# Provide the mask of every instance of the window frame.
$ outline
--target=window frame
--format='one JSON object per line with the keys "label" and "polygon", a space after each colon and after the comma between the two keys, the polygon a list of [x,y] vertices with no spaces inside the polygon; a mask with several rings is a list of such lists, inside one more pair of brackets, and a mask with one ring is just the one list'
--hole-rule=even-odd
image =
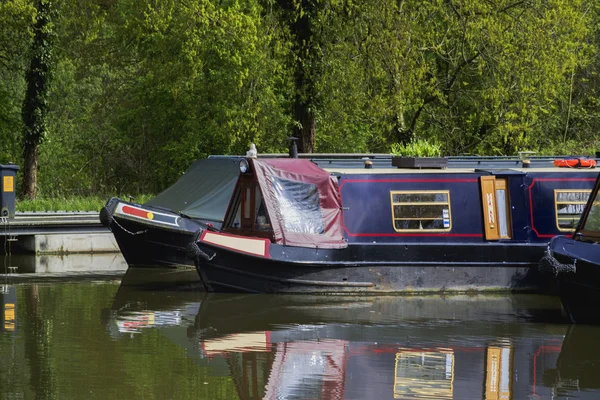
{"label": "window frame", "polygon": [[[431,232],[450,232],[452,229],[452,217],[450,191],[448,190],[392,190],[390,193],[391,213],[392,221],[392,226],[395,232],[402,233],[408,233],[412,232],[416,233]],[[417,205],[415,204],[428,206],[429,205],[447,205],[449,225],[448,228],[436,229],[397,229],[395,223],[398,220],[434,220],[441,219],[443,223],[444,218],[443,216],[440,218],[397,218],[394,210],[394,206],[401,205]],[[405,195],[426,194],[445,194],[447,197],[447,202],[441,203],[443,202],[394,202],[394,196],[399,194]]]}
{"label": "window frame", "polygon": [[[582,205],[584,209],[591,194],[592,190],[590,189],[554,189],[554,202],[555,220],[555,224],[559,232],[575,232],[577,226],[580,219],[583,214],[583,212],[580,214],[573,228],[561,228],[559,221],[560,220],[558,210],[559,212],[559,204],[576,205]],[[588,199],[582,202],[567,202],[563,201],[559,202],[558,197],[559,193],[588,193]]]}

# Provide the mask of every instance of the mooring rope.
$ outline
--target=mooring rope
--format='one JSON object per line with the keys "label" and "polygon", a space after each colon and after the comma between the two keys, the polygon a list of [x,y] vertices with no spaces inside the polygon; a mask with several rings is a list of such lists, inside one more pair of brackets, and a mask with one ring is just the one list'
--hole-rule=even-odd
{"label": "mooring rope", "polygon": [[120,228],[125,232],[131,235],[137,235],[145,233],[149,230],[147,229],[135,232],[133,232],[129,230],[124,227],[111,215],[110,217],[113,222]]}

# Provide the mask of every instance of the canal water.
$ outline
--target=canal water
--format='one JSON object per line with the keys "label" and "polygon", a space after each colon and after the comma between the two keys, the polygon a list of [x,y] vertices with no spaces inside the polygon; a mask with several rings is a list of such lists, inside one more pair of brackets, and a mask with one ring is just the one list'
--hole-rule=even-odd
{"label": "canal water", "polygon": [[569,325],[556,297],[529,295],[380,296],[376,297],[208,294],[201,292],[194,270],[135,270],[119,275],[82,279],[66,274],[64,279],[47,279],[42,272],[36,278],[18,279],[17,274],[2,275],[0,314],[0,399],[411,399],[600,399],[600,353],[596,339],[600,336],[600,327]]}

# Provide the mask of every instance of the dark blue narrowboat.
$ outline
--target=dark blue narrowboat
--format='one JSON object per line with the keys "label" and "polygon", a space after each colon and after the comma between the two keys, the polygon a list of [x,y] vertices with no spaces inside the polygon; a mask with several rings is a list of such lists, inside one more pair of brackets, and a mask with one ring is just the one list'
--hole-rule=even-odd
{"label": "dark blue narrowboat", "polygon": [[100,221],[110,229],[129,267],[165,266],[170,267],[177,267],[181,266],[193,268],[194,264],[186,255],[186,247],[193,240],[195,231],[213,226],[217,229],[221,227],[225,211],[239,174],[239,157],[221,157],[196,160],[177,182],[143,205],[113,197],[109,199],[100,212]]}
{"label": "dark blue narrowboat", "polygon": [[540,269],[556,279],[560,296],[565,310],[574,323],[600,323],[600,311],[598,304],[600,296],[600,177],[599,175],[574,233],[567,236],[556,236],[549,243],[547,252],[540,262]]}
{"label": "dark blue narrowboat", "polygon": [[241,160],[241,172],[220,229],[199,229],[196,239],[189,247],[189,253],[207,290],[216,291],[320,293],[398,293],[511,290],[516,291],[539,291],[541,287],[538,264],[551,237],[572,233],[598,173],[593,169],[555,167],[550,159],[547,164],[518,164],[511,167],[487,164],[475,159],[461,167],[455,159],[452,168],[429,166],[422,168],[367,168],[353,168],[320,162],[321,167],[307,159],[248,159]]}

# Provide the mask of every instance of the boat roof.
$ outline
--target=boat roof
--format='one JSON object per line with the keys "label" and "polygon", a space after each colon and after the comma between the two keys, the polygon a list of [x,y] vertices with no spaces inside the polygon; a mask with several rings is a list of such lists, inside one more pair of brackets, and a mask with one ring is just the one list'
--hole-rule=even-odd
{"label": "boat roof", "polygon": [[239,165],[240,157],[222,157],[211,159],[202,159],[195,161],[181,177],[171,186],[144,204],[162,208],[194,218],[222,222],[232,193],[239,175]]}
{"label": "boat roof", "polygon": [[600,173],[600,169],[576,168],[562,168],[558,167],[546,168],[424,168],[420,169],[406,168],[348,168],[320,166],[325,170],[331,173],[340,174],[430,174],[434,173],[445,174],[469,173],[484,172],[499,174],[525,174],[535,172],[547,172],[552,171],[570,173],[579,173],[587,171],[591,173]]}
{"label": "boat roof", "polygon": [[[522,170],[523,160],[528,160],[529,166],[525,172],[540,169],[572,170],[568,168],[562,168],[554,166],[554,161],[559,159],[590,158],[583,156],[554,155],[550,156],[532,156],[528,154],[510,156],[448,156],[439,158],[447,161],[447,169],[472,169],[513,169]],[[381,153],[300,153],[297,158],[308,159],[322,168],[329,169],[334,168],[357,169],[364,168],[365,162],[369,160],[373,169],[399,169],[392,166],[392,160],[402,157]],[[288,153],[258,153],[258,159],[269,158],[289,158]],[[232,157],[233,156],[212,155],[208,158]],[[435,168],[422,168],[427,171],[436,170]],[[591,158],[597,161],[600,166],[600,158]],[[573,170],[580,171],[586,168],[574,168]],[[418,169],[406,168],[410,171],[415,171]],[[432,159],[426,157],[422,159]]]}

